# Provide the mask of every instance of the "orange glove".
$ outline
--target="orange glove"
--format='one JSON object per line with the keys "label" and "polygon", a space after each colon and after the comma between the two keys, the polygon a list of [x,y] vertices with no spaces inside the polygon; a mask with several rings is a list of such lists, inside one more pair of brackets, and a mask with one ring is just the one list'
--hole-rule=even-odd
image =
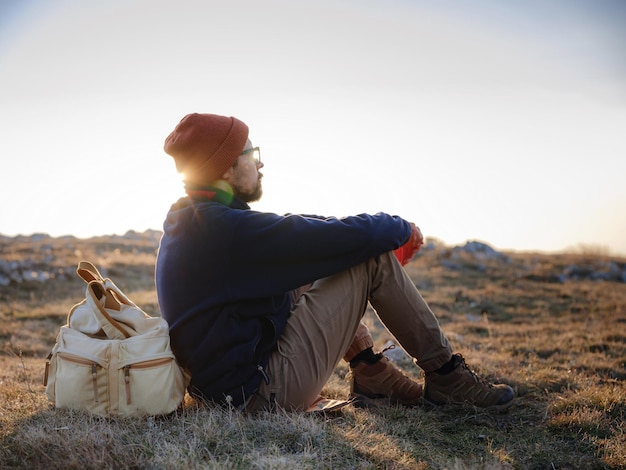
{"label": "orange glove", "polygon": [[410,237],[408,241],[403,245],[395,250],[394,249],[394,254],[403,267],[408,263],[419,250],[424,243],[424,239],[422,234],[419,228],[415,224],[411,223],[412,228],[412,232]]}

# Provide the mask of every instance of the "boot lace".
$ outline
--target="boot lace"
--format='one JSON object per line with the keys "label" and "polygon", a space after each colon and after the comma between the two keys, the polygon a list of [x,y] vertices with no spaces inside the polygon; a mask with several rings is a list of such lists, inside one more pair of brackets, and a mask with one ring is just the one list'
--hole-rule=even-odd
{"label": "boot lace", "polygon": [[491,389],[493,388],[493,384],[488,381],[484,378],[480,376],[472,369],[468,366],[464,358],[461,354],[456,354],[457,360],[459,362],[459,366],[463,368],[464,370],[468,372],[475,382],[483,385]]}

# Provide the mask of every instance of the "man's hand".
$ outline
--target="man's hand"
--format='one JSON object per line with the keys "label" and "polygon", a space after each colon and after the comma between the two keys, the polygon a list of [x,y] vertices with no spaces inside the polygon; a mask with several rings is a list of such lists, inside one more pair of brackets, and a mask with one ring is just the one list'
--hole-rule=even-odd
{"label": "man's hand", "polygon": [[408,241],[403,245],[394,251],[395,256],[404,267],[408,263],[419,250],[424,243],[424,238],[419,228],[415,224],[411,223],[412,231],[411,235]]}

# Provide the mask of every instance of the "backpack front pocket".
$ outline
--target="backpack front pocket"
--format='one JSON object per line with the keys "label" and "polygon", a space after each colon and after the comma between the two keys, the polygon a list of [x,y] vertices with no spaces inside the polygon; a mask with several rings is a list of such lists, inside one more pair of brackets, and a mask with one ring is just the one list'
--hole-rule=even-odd
{"label": "backpack front pocket", "polygon": [[141,412],[152,414],[165,414],[175,410],[181,402],[184,394],[184,388],[181,370],[172,356],[166,356],[131,363],[120,367],[119,393],[120,397],[125,396],[125,401],[120,400],[120,409],[125,402],[126,411]]}
{"label": "backpack front pocket", "polygon": [[101,361],[96,361],[95,358],[86,357],[66,351],[58,351],[52,359],[55,363],[55,378],[54,388],[55,406],[60,407],[82,409],[86,407],[101,409],[104,413],[108,400],[108,378],[106,370]]}

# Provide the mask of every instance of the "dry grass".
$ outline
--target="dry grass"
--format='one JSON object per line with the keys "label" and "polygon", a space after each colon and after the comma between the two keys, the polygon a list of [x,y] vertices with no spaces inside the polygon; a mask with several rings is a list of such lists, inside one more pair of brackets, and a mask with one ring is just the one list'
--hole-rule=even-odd
{"label": "dry grass", "polygon": [[[626,283],[591,281],[554,282],[566,265],[599,263],[604,260],[588,253],[565,255],[509,254],[510,262],[458,260],[456,269],[444,265],[450,253],[442,247],[422,253],[407,269],[420,290],[440,318],[443,327],[458,350],[488,379],[507,382],[518,390],[517,404],[506,413],[492,413],[464,407],[424,408],[383,407],[373,411],[348,407],[331,416],[277,413],[246,416],[235,411],[200,407],[189,399],[183,411],[164,418],[103,419],[81,413],[50,409],[41,384],[44,360],[70,307],[80,299],[84,288],[76,276],[0,288],[0,468],[445,468],[454,469],[547,468],[626,468]],[[149,313],[159,313],[153,286],[154,238],[129,240],[105,237],[91,240],[63,239],[1,243],[2,259],[38,259],[44,255],[60,268],[74,267],[80,258],[92,260]],[[331,397],[347,396],[346,366],[340,363],[324,392]],[[381,347],[389,338],[371,310],[366,317]],[[399,361],[405,373],[420,379],[420,371],[408,360]]]}

